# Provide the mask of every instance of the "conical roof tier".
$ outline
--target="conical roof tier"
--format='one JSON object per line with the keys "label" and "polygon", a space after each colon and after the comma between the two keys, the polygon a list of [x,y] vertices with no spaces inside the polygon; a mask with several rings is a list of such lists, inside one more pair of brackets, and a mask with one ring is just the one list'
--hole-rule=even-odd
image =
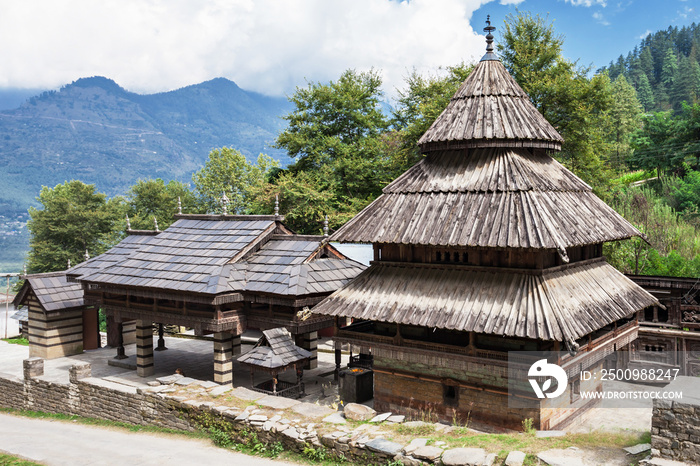
{"label": "conical roof tier", "polygon": [[529,97],[508,72],[500,61],[492,59],[481,60],[451,100],[447,107],[421,138],[418,143],[423,153],[436,150],[493,147],[524,147],[560,150],[563,139],[551,124],[543,117],[532,103]]}

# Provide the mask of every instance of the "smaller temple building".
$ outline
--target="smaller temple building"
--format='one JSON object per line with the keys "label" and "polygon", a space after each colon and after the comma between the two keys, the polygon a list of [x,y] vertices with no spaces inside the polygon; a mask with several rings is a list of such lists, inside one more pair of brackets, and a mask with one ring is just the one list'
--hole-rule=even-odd
{"label": "smaller temple building", "polygon": [[136,321],[137,372],[144,377],[154,372],[153,324],[182,326],[195,329],[196,335],[212,335],[214,342],[214,380],[224,384],[232,382],[232,356],[240,353],[240,336],[248,328],[263,330],[284,326],[293,336],[298,345],[312,352],[306,367],[316,367],[317,331],[332,326],[332,318],[310,314],[307,310],[363,270],[364,266],[347,258],[330,245],[324,236],[296,235],[283,224],[280,215],[177,215],[174,223],[164,231],[133,231],[113,249],[68,271],[68,277],[82,284],[85,302],[101,308],[117,325]]}
{"label": "smaller temple building", "polygon": [[15,298],[15,306],[23,306],[27,313],[27,332],[30,356],[51,359],[80,353],[84,350],[99,348],[100,342],[97,307],[85,305],[82,287],[77,283],[68,282],[65,271],[52,273],[34,274],[24,276],[25,282]]}

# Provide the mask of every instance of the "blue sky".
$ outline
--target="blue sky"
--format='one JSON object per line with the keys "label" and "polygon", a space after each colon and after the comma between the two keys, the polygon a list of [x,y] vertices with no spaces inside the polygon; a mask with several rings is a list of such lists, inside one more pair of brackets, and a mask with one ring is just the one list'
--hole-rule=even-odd
{"label": "blue sky", "polygon": [[421,73],[435,73],[441,67],[478,60],[484,53],[483,27],[487,13],[500,31],[505,15],[518,9],[550,16],[558,33],[565,35],[564,55],[585,65],[603,66],[635,47],[645,33],[700,21],[696,7],[700,0],[628,0],[620,2],[601,0],[99,0],[0,0],[0,88],[54,89],[82,77],[107,76],[129,90],[142,93],[165,91],[219,77],[229,78],[245,89],[276,96],[288,95],[308,81],[329,82],[348,69],[367,70],[373,68],[381,71],[389,98],[413,69]]}
{"label": "blue sky", "polygon": [[475,30],[485,21],[487,13],[493,18],[498,18],[496,26],[500,25],[508,13],[515,13],[516,9],[547,16],[554,21],[554,26],[557,33],[564,35],[564,55],[571,60],[580,60],[579,64],[587,66],[592,64],[595,70],[616,60],[620,55],[632,50],[646,35],[671,26],[682,26],[700,22],[700,0],[624,0],[620,1],[592,0],[526,0],[516,4],[502,4],[494,2],[487,3],[473,13],[471,24]]}

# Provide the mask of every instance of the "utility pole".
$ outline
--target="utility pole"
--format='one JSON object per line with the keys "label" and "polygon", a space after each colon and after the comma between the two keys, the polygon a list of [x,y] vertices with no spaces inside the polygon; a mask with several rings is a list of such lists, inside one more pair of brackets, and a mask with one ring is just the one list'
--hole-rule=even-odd
{"label": "utility pole", "polygon": [[13,273],[11,274],[5,274],[2,276],[6,277],[7,282],[6,301],[5,323],[4,330],[4,338],[7,339],[8,337],[8,329],[9,307],[9,300],[10,278],[21,275],[17,273]]}

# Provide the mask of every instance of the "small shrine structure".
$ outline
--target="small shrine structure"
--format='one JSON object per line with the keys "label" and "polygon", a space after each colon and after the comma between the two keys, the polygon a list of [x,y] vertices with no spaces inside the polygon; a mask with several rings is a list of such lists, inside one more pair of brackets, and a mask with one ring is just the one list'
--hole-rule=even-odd
{"label": "small shrine structure", "polygon": [[[276,328],[263,331],[263,335],[253,349],[238,358],[239,362],[249,367],[251,372],[251,386],[253,390],[276,396],[282,396],[290,398],[298,398],[304,396],[304,385],[302,381],[304,364],[311,357],[312,353],[295,345],[291,335],[286,328]],[[279,375],[290,369],[294,369],[296,378],[294,382],[278,380]],[[269,374],[272,378],[256,385],[254,375],[257,370]]]}
{"label": "small shrine structure", "polygon": [[97,308],[85,304],[81,284],[68,282],[65,271],[59,272],[25,275],[22,287],[15,297],[15,306],[24,306],[27,318],[27,333],[29,344],[29,356],[50,359],[82,353],[85,350],[99,348],[100,342]]}
{"label": "small shrine structure", "polygon": [[[532,418],[536,429],[565,428],[592,404],[580,396],[579,372],[601,368],[607,355],[626,348],[638,335],[637,311],[659,304],[657,300],[607,263],[602,255],[603,242],[641,236],[640,232],[592,193],[593,189],[547,154],[561,149],[563,139],[536,108],[493,51],[493,27],[487,24],[487,52],[418,144],[426,157],[383,189],[383,194],[331,236],[333,241],[373,243],[374,259],[369,268],[314,308],[316,314],[336,317],[335,343],[348,343],[373,358],[375,410],[403,413],[418,418],[427,411],[445,421],[472,419],[520,430],[523,419]],[[509,392],[508,351],[568,351],[559,361],[569,377],[566,393],[557,399],[534,400],[527,379],[528,360],[523,357],[521,391]],[[512,396],[530,400],[535,407],[519,409],[508,406]]]}

